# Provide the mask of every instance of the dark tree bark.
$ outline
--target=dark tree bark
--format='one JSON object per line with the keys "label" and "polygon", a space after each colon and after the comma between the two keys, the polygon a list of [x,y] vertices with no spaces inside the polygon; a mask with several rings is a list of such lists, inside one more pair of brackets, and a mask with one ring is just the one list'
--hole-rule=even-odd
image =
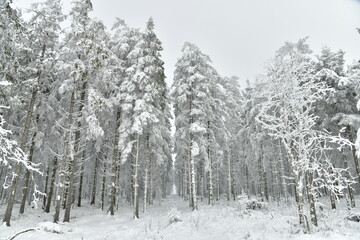
{"label": "dark tree bark", "polygon": [[114,215],[115,210],[116,198],[117,179],[117,175],[118,167],[121,165],[118,163],[119,153],[119,148],[118,146],[120,133],[119,132],[120,123],[121,115],[121,111],[119,107],[116,112],[115,133],[114,145],[113,152],[113,157],[111,167],[111,177],[110,198],[110,204],[109,209],[110,215]]}
{"label": "dark tree bark", "polygon": [[91,200],[90,205],[94,205],[95,204],[96,196],[97,180],[98,165],[99,159],[98,161],[98,156],[96,156],[94,170],[93,180],[92,187]]}
{"label": "dark tree bark", "polygon": [[84,163],[81,164],[81,170],[80,168],[81,173],[80,174],[79,185],[78,200],[77,206],[80,207],[81,207],[82,195],[83,182],[84,174]]}
{"label": "dark tree bark", "polygon": [[[13,207],[15,200],[16,192],[18,184],[20,174],[22,167],[21,163],[17,163],[15,166],[14,172],[15,176],[12,181],[7,202],[7,205],[3,220],[6,224],[6,226],[10,226],[10,222],[12,214]],[[20,143],[20,148],[24,151],[26,145],[28,140],[28,136],[31,123],[33,117],[33,113],[35,105],[35,102],[37,94],[37,89],[32,90],[32,94],[25,121]],[[38,76],[39,78],[40,76],[40,72]]]}
{"label": "dark tree bark", "polygon": [[105,202],[105,195],[106,179],[106,174],[107,168],[106,161],[104,161],[103,166],[104,171],[102,179],[101,197],[101,209],[104,210]]}
{"label": "dark tree bark", "polygon": [[70,138],[71,133],[70,132],[70,127],[72,126],[73,122],[73,117],[74,97],[74,91],[71,96],[70,103],[70,107],[68,121],[67,128],[68,128],[65,133],[65,140],[64,145],[63,156],[60,167],[59,177],[57,190],[55,206],[54,222],[57,223],[59,222],[59,217],[61,206],[61,202],[65,185],[65,173],[68,156],[69,152]]}
{"label": "dark tree bark", "polygon": [[[357,175],[357,179],[360,184],[360,170],[359,161],[357,156],[355,147],[353,146],[352,145],[351,150],[352,153],[355,166],[355,168]],[[354,138],[352,133],[351,130],[350,126],[348,125],[346,129],[348,133],[349,139],[353,144],[354,142]]]}
{"label": "dark tree bark", "polygon": [[73,149],[74,153],[73,158],[70,162],[70,169],[68,193],[66,200],[65,210],[64,215],[64,222],[70,222],[70,214],[72,201],[74,198],[74,190],[73,192],[74,187],[75,171],[78,160],[79,149],[81,137],[82,117],[82,112],[84,105],[85,98],[86,94],[87,84],[86,77],[87,79],[87,75],[86,71],[83,75],[83,80],[84,80],[81,91],[80,96],[80,103],[78,111],[77,122],[77,128],[75,132],[74,148]]}
{"label": "dark tree bark", "polygon": [[[22,191],[22,196],[21,203],[19,211],[20,214],[23,214],[25,209],[26,201],[28,194],[29,185],[30,179],[30,174],[31,174],[30,170],[26,170],[24,180],[24,185]],[[34,134],[32,138],[30,150],[28,160],[29,163],[32,163],[33,161],[34,150],[35,144],[35,140],[37,132],[36,133],[36,129]],[[37,125],[39,117],[38,115],[37,119],[36,124]]]}
{"label": "dark tree bark", "polygon": [[49,191],[47,195],[47,199],[45,211],[47,213],[51,212],[50,211],[51,203],[54,190],[55,180],[56,179],[57,167],[58,163],[57,165],[58,160],[56,155],[53,160],[52,173],[50,182]]}
{"label": "dark tree bark", "polygon": [[46,171],[45,184],[43,192],[47,195],[43,196],[43,209],[45,210],[47,198],[48,186],[49,178],[50,170],[50,166],[49,163]]}

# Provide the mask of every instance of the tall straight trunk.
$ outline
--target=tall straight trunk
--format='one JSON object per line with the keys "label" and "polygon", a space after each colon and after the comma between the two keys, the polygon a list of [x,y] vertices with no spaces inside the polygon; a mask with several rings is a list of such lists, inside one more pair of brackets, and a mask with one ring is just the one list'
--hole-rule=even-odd
{"label": "tall straight trunk", "polygon": [[288,195],[286,181],[284,166],[284,162],[282,150],[281,143],[280,139],[279,138],[278,145],[278,149],[280,161],[280,166],[281,184],[283,192],[283,197],[284,195],[285,202],[288,202]]}
{"label": "tall straight trunk", "polygon": [[28,189],[30,189],[30,193],[28,195],[28,206],[30,206],[33,198],[34,191],[35,179],[30,178],[29,183],[30,188]]}
{"label": "tall straight trunk", "polygon": [[208,205],[213,204],[213,187],[214,189],[213,182],[213,177],[212,170],[213,166],[211,153],[210,150],[210,121],[208,121],[207,124],[207,145],[208,143],[207,150],[207,156],[209,163],[209,171],[208,169],[209,177],[209,190]]}
{"label": "tall straight trunk", "polygon": [[111,177],[110,198],[110,204],[109,209],[110,215],[114,215],[116,200],[117,179],[117,172],[119,165],[118,161],[119,155],[119,145],[118,147],[120,133],[119,132],[121,113],[120,108],[118,108],[116,112],[115,134],[115,135],[113,151],[113,156],[111,168]]}
{"label": "tall straight trunk", "polygon": [[[189,186],[190,192],[190,205],[192,208],[192,210],[197,210],[197,200],[196,181],[196,177],[195,160],[193,154],[192,155],[194,144],[194,137],[192,132],[190,130],[189,137],[189,180],[190,188]],[[189,107],[190,113],[192,112],[193,104],[193,94],[191,91],[190,96],[190,102]],[[194,122],[193,116],[191,114],[189,117],[189,126],[191,126]],[[194,89],[192,85],[191,90]]]}
{"label": "tall straight trunk", "polygon": [[[28,194],[29,185],[30,179],[30,174],[31,174],[30,170],[27,169],[25,173],[24,181],[24,185],[22,191],[22,196],[21,203],[19,211],[20,214],[23,214],[25,209],[25,205]],[[37,132],[36,133],[36,129],[35,132],[32,137],[31,145],[29,154],[28,159],[28,163],[32,163],[33,159],[34,150],[35,146],[35,140]],[[39,117],[37,117],[36,125],[37,125]]]}
{"label": "tall straight trunk", "polygon": [[167,194],[167,176],[165,172],[166,171],[162,171],[161,176],[161,194],[162,198],[166,198]]}
{"label": "tall straight trunk", "polygon": [[[4,172],[4,165],[1,165],[0,168],[0,181],[2,181],[2,177]],[[1,185],[2,185],[2,184],[1,183]]]}
{"label": "tall straight trunk", "polygon": [[216,163],[215,166],[216,164],[216,201],[219,201],[220,199],[220,177],[219,168],[219,164]]}
{"label": "tall straight trunk", "polygon": [[146,213],[147,209],[148,193],[148,184],[149,178],[148,180],[149,171],[147,162],[145,162],[145,166],[144,181],[144,194],[143,198],[144,196],[143,203],[143,213]]}
{"label": "tall straight trunk", "polygon": [[227,192],[227,200],[230,201],[232,193],[232,176],[231,171],[232,173],[232,168],[231,163],[232,165],[231,158],[229,152],[229,150],[228,150],[226,151],[225,152],[225,156],[227,159],[228,166],[227,171],[227,181],[228,185]]}
{"label": "tall straight trunk", "polygon": [[137,133],[136,148],[135,162],[134,167],[133,186],[134,195],[133,204],[133,218],[139,218],[139,188],[138,177],[139,163],[140,137],[139,133]]}
{"label": "tall straight trunk", "polygon": [[[3,185],[2,177],[4,170],[4,166],[3,164],[0,168],[0,186],[4,186]],[[0,189],[0,201],[2,201],[3,197],[4,188],[2,187]]]}
{"label": "tall straight trunk", "polygon": [[245,165],[245,169],[246,185],[246,193],[249,198],[251,195],[251,189],[250,191],[251,187],[250,177],[249,173],[248,164],[247,162]]}
{"label": "tall straight trunk", "polygon": [[86,77],[87,79],[87,74],[85,71],[83,78],[84,81],[82,87],[80,95],[80,103],[78,111],[78,115],[76,120],[77,122],[77,128],[75,132],[75,137],[73,151],[73,157],[70,162],[70,168],[69,185],[68,189],[69,189],[66,201],[64,216],[64,222],[69,222],[70,220],[70,214],[72,201],[74,198],[74,187],[75,171],[78,159],[78,154],[80,143],[81,136],[82,118],[82,110],[83,110],[86,93],[87,84]]}
{"label": "tall straight trunk", "polygon": [[[341,154],[344,165],[345,173],[345,177],[346,177],[348,181],[350,181],[352,180],[351,176],[349,172],[348,166],[348,162],[347,158],[343,152],[342,150],[341,153]],[[353,208],[356,206],[355,202],[354,193],[352,188],[351,185],[347,185],[348,193],[350,200],[350,207]]]}
{"label": "tall straight trunk", "polygon": [[99,160],[98,161],[98,157],[96,154],[95,162],[94,171],[92,187],[91,200],[90,205],[94,205],[95,203],[96,195],[97,179],[98,164]]}
{"label": "tall straight trunk", "polygon": [[68,119],[67,128],[65,134],[64,140],[65,140],[64,144],[63,155],[61,162],[59,175],[57,187],[57,193],[56,195],[55,206],[54,223],[58,223],[59,221],[60,210],[61,208],[62,197],[64,193],[65,182],[66,172],[67,159],[68,159],[70,143],[71,131],[71,127],[73,123],[73,119],[74,97],[74,92],[72,92],[70,102],[69,114]]}
{"label": "tall straight trunk", "polygon": [[43,192],[47,195],[44,195],[43,197],[43,209],[45,210],[47,198],[48,187],[49,183],[50,165],[49,163],[47,169],[46,173],[45,184]]}
{"label": "tall straight trunk", "polygon": [[143,212],[146,213],[147,207],[148,195],[148,191],[149,173],[150,153],[149,140],[149,132],[146,136],[146,144],[145,142],[146,150],[145,168],[144,181],[144,187]]}
{"label": "tall straight trunk", "polygon": [[[6,210],[4,216],[3,220],[6,224],[6,226],[10,226],[10,223],[13,207],[15,200],[16,192],[20,175],[20,174],[22,167],[21,163],[18,162],[15,166],[14,173],[14,177],[13,177],[10,189],[10,193],[8,197]],[[28,136],[31,123],[33,117],[33,113],[35,105],[35,102],[37,94],[37,88],[32,91],[32,94],[25,121],[23,131],[21,137],[20,144],[20,148],[24,151],[28,140]],[[40,78],[40,72],[37,77]]]}
{"label": "tall straight trunk", "polygon": [[188,166],[188,162],[186,158],[185,157],[184,155],[183,159],[184,167],[183,172],[184,170],[183,177],[183,194],[185,202],[187,200],[188,200],[189,193],[189,189],[188,182],[189,184],[188,172],[189,174]]}
{"label": "tall straight trunk", "polygon": [[103,167],[104,171],[102,179],[101,197],[101,209],[104,210],[105,202],[105,196],[106,180],[106,173],[107,165],[105,161],[104,160]]}
{"label": "tall straight trunk", "polygon": [[116,179],[117,181],[117,192],[116,197],[117,195],[116,207],[116,211],[120,210],[119,209],[120,202],[121,200],[121,195],[122,197],[121,192],[121,170],[120,155],[121,155],[119,151],[119,158],[118,156],[119,162],[119,163],[117,167]]}
{"label": "tall straight trunk", "polygon": [[286,148],[289,161],[291,165],[293,177],[294,178],[295,190],[295,198],[298,209],[299,223],[301,227],[304,232],[309,232],[309,226],[306,217],[304,213],[304,207],[303,186],[303,180],[302,171],[296,169],[296,160],[292,152],[292,142],[288,143],[283,138],[284,145]]}
{"label": "tall straight trunk", "polygon": [[293,170],[294,181],[295,185],[295,199],[298,207],[299,221],[301,227],[302,225],[303,231],[308,232],[309,232],[308,224],[304,211],[304,206],[303,189],[302,184],[303,186],[302,173],[301,171],[297,172],[298,171]]}
{"label": "tall straight trunk", "polygon": [[194,157],[192,154],[193,142],[193,138],[191,133],[190,136],[190,149],[189,153],[190,165],[190,187],[191,192],[190,193],[190,201],[192,209],[193,210],[197,210],[196,186],[196,177],[195,162]]}
{"label": "tall straight trunk", "polygon": [[192,176],[191,154],[191,148],[189,148],[188,165],[188,193],[189,207],[193,207],[194,206],[193,197],[193,193]]}
{"label": "tall straight trunk", "polygon": [[213,180],[213,176],[212,165],[211,157],[208,159],[210,160],[210,164],[208,172],[209,189],[208,204],[213,204],[213,200],[214,194],[213,190],[214,190]]}
{"label": "tall straight trunk", "polygon": [[78,201],[77,206],[80,207],[81,207],[82,195],[83,182],[84,174],[84,161],[81,165],[80,170],[79,188],[78,195]]}
{"label": "tall straight trunk", "polygon": [[306,174],[306,185],[308,197],[308,201],[310,206],[310,217],[311,221],[314,226],[318,226],[317,216],[316,211],[315,200],[315,196],[313,188],[313,174],[315,173],[307,171],[305,174]]}
{"label": "tall straight trunk", "polygon": [[262,199],[263,202],[264,200],[264,196],[267,201],[268,201],[269,199],[268,195],[267,182],[266,174],[264,170],[263,161],[263,150],[262,143],[260,143],[260,150],[258,160],[258,167],[260,182],[260,191]]}
{"label": "tall straight trunk", "polygon": [[[274,161],[275,160],[271,159],[269,161],[270,168],[270,172],[272,181],[272,190],[271,192],[272,196],[272,200],[278,202],[279,202],[280,198],[279,197],[280,193],[279,192],[279,186],[278,175],[277,170],[275,165],[274,167]],[[273,158],[275,158],[275,154],[274,153]]]}
{"label": "tall straight trunk", "polygon": [[153,175],[154,170],[153,163],[153,162],[151,158],[148,160],[150,160],[149,165],[150,165],[149,176],[149,198],[148,202],[150,206],[151,205],[153,204],[153,199],[154,185],[153,180],[154,182]]}
{"label": "tall straight trunk", "polygon": [[47,213],[51,212],[50,211],[51,203],[54,189],[55,181],[56,180],[57,164],[58,160],[56,156],[55,156],[53,161],[52,172],[50,183],[49,192],[47,195],[47,199],[45,211]]}
{"label": "tall straight trunk", "polygon": [[[359,161],[357,156],[355,147],[353,146],[351,146],[351,149],[354,161],[356,173],[357,175],[357,179],[360,184],[360,170]],[[351,134],[351,129],[349,125],[348,125],[346,129],[348,133],[349,139],[353,144],[354,142],[354,138],[352,132]]]}
{"label": "tall straight trunk", "polygon": [[204,181],[206,173],[204,173],[205,171],[204,162],[201,161],[199,165],[200,170],[199,171],[199,185],[198,189],[199,189],[200,200],[202,203],[203,199],[203,198],[206,194],[206,192],[207,190]]}

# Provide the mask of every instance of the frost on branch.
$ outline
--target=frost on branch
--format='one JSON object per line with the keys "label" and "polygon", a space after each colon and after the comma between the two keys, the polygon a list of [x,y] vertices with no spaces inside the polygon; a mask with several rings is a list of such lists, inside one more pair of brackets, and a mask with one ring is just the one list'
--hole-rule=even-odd
{"label": "frost on branch", "polygon": [[[0,164],[7,166],[10,170],[11,169],[13,165],[18,163],[23,165],[26,168],[32,171],[36,171],[39,172],[39,170],[33,164],[29,164],[27,160],[27,156],[19,147],[16,141],[12,140],[9,139],[11,132],[11,131],[4,129],[3,126],[5,122],[2,115],[0,115]],[[4,106],[0,106],[0,109],[5,108]]]}

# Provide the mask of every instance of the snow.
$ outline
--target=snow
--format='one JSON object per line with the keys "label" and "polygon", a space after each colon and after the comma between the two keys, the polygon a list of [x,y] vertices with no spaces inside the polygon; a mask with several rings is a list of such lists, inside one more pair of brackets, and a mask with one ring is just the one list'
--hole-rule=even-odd
{"label": "snow", "polygon": [[[20,217],[16,213],[10,227],[0,226],[0,240],[4,240],[23,230],[33,228],[37,230],[24,233],[17,236],[15,240],[35,239],[39,240],[82,239],[90,240],[101,239],[143,240],[150,239],[192,239],[196,240],[219,239],[282,239],[305,240],[315,239],[319,240],[360,239],[360,223],[347,220],[346,217],[351,215],[346,209],[346,201],[342,199],[339,209],[332,211],[328,199],[321,199],[323,211],[318,210],[319,220],[319,227],[312,230],[313,234],[304,234],[298,231],[298,220],[296,207],[294,203],[289,205],[284,203],[270,203],[267,209],[255,211],[239,207],[241,203],[224,201],[216,202],[214,206],[207,205],[205,200],[199,203],[199,210],[192,212],[187,202],[172,194],[159,203],[155,201],[154,205],[148,206],[146,216],[140,215],[140,219],[132,220],[132,209],[125,203],[121,204],[115,216],[110,216],[96,207],[91,207],[87,204],[80,208],[73,208],[71,223],[52,224],[52,213],[44,213],[40,210],[28,209],[26,213]],[[356,208],[353,212],[360,213],[360,208]],[[180,221],[169,221],[176,218]],[[14,213],[19,209],[15,206]]]}
{"label": "snow", "polygon": [[199,155],[200,151],[199,146],[197,143],[198,142],[193,142],[192,144],[191,153],[193,157],[194,155],[194,157],[198,155]]}
{"label": "snow", "polygon": [[7,81],[0,81],[0,86],[7,86],[11,85],[11,83]]}
{"label": "snow", "polygon": [[41,222],[36,224],[36,230],[40,231],[44,231],[46,232],[62,234],[63,233],[63,229],[62,229],[61,225],[55,223],[49,222]]}

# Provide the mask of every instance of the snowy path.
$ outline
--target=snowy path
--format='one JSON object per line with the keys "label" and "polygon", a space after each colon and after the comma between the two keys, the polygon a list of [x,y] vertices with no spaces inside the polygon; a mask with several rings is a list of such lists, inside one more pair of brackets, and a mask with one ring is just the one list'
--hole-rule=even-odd
{"label": "snowy path", "polygon": [[[335,212],[329,211],[323,214],[320,226],[313,235],[307,235],[296,233],[296,209],[272,206],[268,212],[252,211],[247,214],[241,214],[234,204],[230,205],[225,201],[212,207],[203,202],[198,211],[192,212],[186,202],[176,196],[170,196],[165,200],[161,201],[161,207],[156,200],[154,206],[149,206],[146,216],[142,214],[140,219],[132,220],[131,206],[123,204],[115,216],[109,216],[95,207],[83,207],[73,209],[71,224],[59,224],[63,234],[59,234],[42,231],[27,232],[15,238],[17,240],[34,239],[38,240],[93,239],[129,240],[158,239],[204,240],[243,239],[328,239],[360,239],[360,223],[349,222],[341,215],[347,215],[346,211],[339,210]],[[29,210],[30,212],[13,221],[11,229],[4,226],[0,226],[0,239],[4,240],[22,230],[35,227],[40,222],[51,222],[52,214],[42,214],[40,210]],[[183,221],[177,223],[169,224],[168,213],[173,206],[177,208]]]}

